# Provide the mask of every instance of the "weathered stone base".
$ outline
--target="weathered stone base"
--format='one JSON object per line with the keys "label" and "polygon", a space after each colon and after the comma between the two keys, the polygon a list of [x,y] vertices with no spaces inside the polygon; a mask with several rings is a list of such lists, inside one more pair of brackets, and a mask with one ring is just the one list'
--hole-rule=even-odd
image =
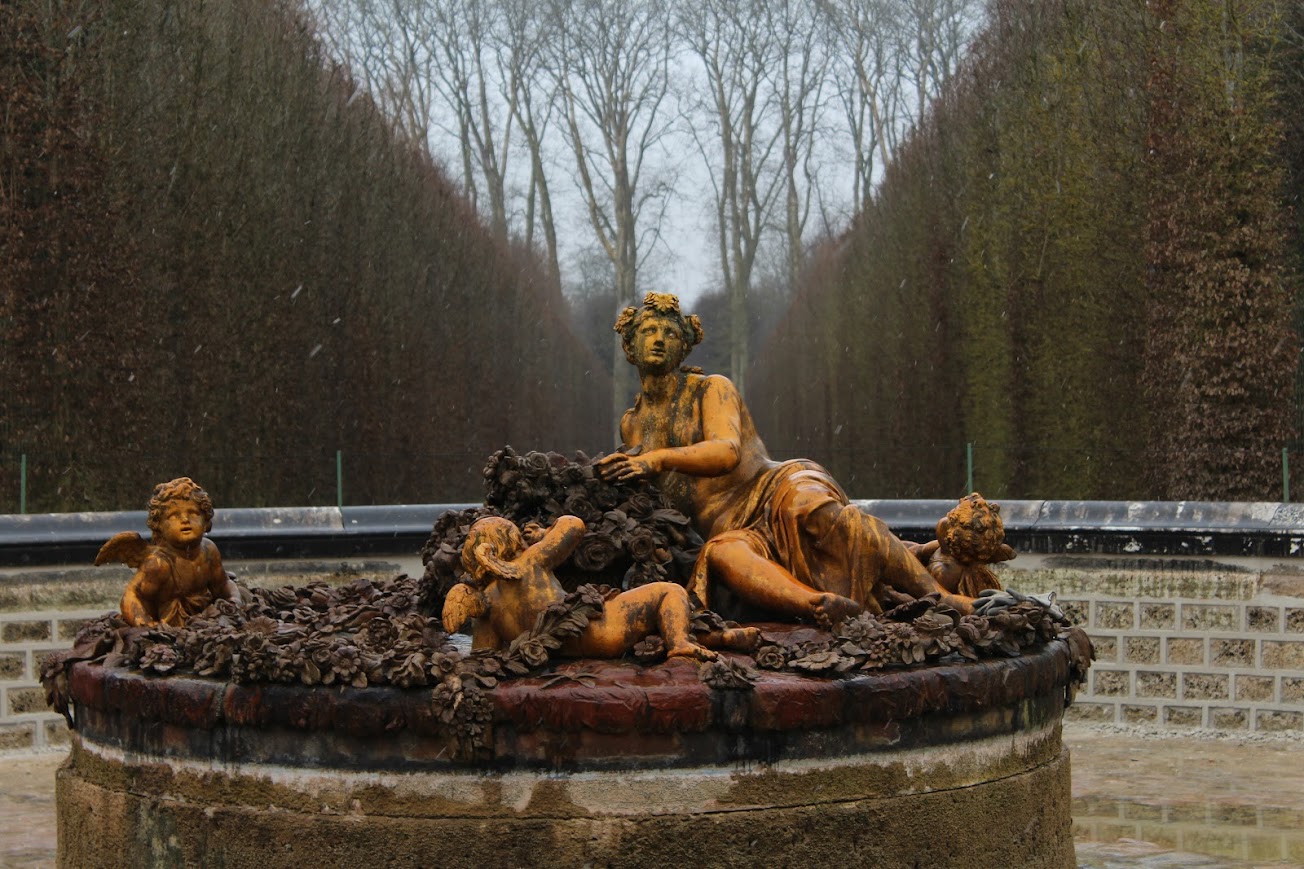
{"label": "weathered stone base", "polygon": [[142,866],[602,866],[694,866],[1073,867],[1069,760],[1056,723],[1036,732],[959,744],[817,761],[783,762],[765,766],[555,774],[530,772],[478,774],[459,772],[372,773],[150,760],[74,738],[73,753],[58,777],[59,865],[63,867]]}

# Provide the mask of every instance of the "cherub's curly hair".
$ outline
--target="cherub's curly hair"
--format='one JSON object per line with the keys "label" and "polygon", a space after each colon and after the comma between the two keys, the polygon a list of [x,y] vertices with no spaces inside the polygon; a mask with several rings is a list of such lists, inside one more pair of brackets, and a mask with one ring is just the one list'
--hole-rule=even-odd
{"label": "cherub's curly hair", "polygon": [[660,316],[665,317],[677,323],[685,343],[685,356],[704,339],[704,332],[699,318],[696,314],[685,316],[681,311],[678,297],[672,293],[646,293],[642,306],[638,308],[627,307],[622,310],[613,328],[621,337],[622,346],[629,362],[633,363],[633,342],[635,331],[639,323],[648,316]]}
{"label": "cherub's curly hair", "polygon": [[211,530],[214,509],[211,498],[205,490],[186,476],[156,485],[148,505],[147,525],[156,536],[160,528],[164,512],[169,503],[180,500],[190,500],[196,505],[205,519],[205,533]]}
{"label": "cherub's curly hair", "polygon": [[975,492],[965,497],[948,513],[938,529],[942,551],[962,563],[989,563],[1004,559],[999,557],[1004,539],[1004,531],[999,504],[990,504],[979,494]]}
{"label": "cherub's curly hair", "polygon": [[499,557],[506,559],[510,557],[506,554],[517,545],[512,533],[519,539],[521,535],[520,531],[512,521],[502,517],[489,516],[479,519],[471,527],[462,548],[461,559],[463,568],[467,576],[478,586],[484,587],[491,578],[486,567],[479,559],[475,550],[483,544],[488,543]]}

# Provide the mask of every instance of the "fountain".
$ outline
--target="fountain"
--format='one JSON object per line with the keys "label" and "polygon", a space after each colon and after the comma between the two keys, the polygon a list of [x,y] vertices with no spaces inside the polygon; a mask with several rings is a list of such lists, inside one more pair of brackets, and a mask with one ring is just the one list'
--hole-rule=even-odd
{"label": "fountain", "polygon": [[[643,395],[622,426],[625,449],[596,461],[500,451],[490,462],[486,506],[441,517],[425,550],[428,575],[295,588],[219,590],[189,609],[180,626],[114,613],[86,626],[72,651],[47,661],[42,681],[75,730],[72,752],[58,779],[59,865],[466,865],[702,865],[1073,866],[1068,761],[1059,733],[1063,708],[1090,661],[1090,643],[1049,602],[989,588],[977,600],[933,577],[986,576],[984,564],[1004,558],[997,511],[984,509],[986,558],[956,543],[912,548],[852,505],[814,463],[771,463],[728,381],[678,369],[701,325],[679,314],[677,299],[654,294],[616,324],[643,380]],[[433,614],[441,608],[452,622],[476,617],[471,650],[451,638]],[[688,609],[676,578],[722,613]],[[633,590],[619,596],[592,584],[591,569]],[[471,533],[491,514],[507,529],[503,537]]]}

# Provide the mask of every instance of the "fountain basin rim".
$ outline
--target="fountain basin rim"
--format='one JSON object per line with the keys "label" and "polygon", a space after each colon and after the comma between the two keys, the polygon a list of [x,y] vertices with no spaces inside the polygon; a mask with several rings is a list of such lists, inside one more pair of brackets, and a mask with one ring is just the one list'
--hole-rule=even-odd
{"label": "fountain basin rim", "polygon": [[[73,666],[69,685],[81,737],[141,754],[363,769],[426,767],[593,769],[662,768],[825,756],[987,738],[1060,719],[1070,667],[1067,644],[1056,641],[1017,657],[879,671],[847,679],[825,679],[764,671],[752,690],[713,689],[699,681],[695,663],[678,659],[650,667],[611,661],[566,661],[548,675],[506,682],[487,693],[492,705],[492,739],[476,759],[458,758],[448,727],[439,721],[431,704],[431,689],[363,688],[231,683],[193,677],[155,677],[83,662]],[[557,685],[557,672],[575,677]]]}

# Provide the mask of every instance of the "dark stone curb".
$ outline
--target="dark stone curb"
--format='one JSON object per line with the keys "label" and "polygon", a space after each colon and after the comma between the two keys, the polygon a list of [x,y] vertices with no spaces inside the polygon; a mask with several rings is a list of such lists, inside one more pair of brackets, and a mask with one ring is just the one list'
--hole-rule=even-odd
{"label": "dark stone curb", "polygon": [[[1008,540],[1018,551],[1044,553],[1097,553],[1133,556],[1250,556],[1292,558],[1304,557],[1304,504],[1254,502],[1027,501],[1000,502]],[[218,510],[211,536],[227,559],[270,558],[306,558],[415,554],[426,540],[437,517],[447,510],[475,506],[467,504],[290,508],[239,508]],[[106,539],[124,529],[147,534],[144,511],[104,513],[0,515],[0,567],[89,562]],[[936,523],[956,502],[943,500],[858,500],[853,503],[885,521],[901,538],[923,543],[933,538]]]}
{"label": "dark stone curb", "polygon": [[[1007,541],[1020,552],[1106,554],[1133,556],[1246,556],[1292,558],[1304,557],[1304,504],[1261,502],[1159,502],[1014,500],[1000,502]],[[858,500],[853,503],[885,521],[901,538],[923,543],[935,537],[935,524],[955,503],[943,500]]]}
{"label": "dark stone curb", "polygon": [[[430,535],[435,520],[447,510],[462,510],[475,504],[385,506],[218,509],[210,535],[226,559],[343,557],[379,554],[386,555],[415,554]],[[145,510],[97,513],[0,515],[0,566],[89,563],[107,539],[120,531],[135,530],[148,537]]]}
{"label": "dark stone curb", "polygon": [[[826,679],[763,671],[753,690],[719,690],[699,682],[695,663],[677,659],[651,668],[618,661],[577,661],[555,668],[576,678],[558,680],[554,674],[508,682],[487,693],[493,708],[493,757],[476,761],[474,767],[571,769],[656,768],[822,756],[943,743],[1011,733],[1035,721],[1059,720],[1068,676],[1068,646],[1057,641],[1014,658],[886,670],[846,679]],[[412,766],[458,766],[444,728],[434,715],[429,688],[416,689],[237,684],[195,677],[154,677],[84,662],[74,665],[69,683],[79,731],[88,738],[130,751],[219,760],[367,769],[400,769]]]}

